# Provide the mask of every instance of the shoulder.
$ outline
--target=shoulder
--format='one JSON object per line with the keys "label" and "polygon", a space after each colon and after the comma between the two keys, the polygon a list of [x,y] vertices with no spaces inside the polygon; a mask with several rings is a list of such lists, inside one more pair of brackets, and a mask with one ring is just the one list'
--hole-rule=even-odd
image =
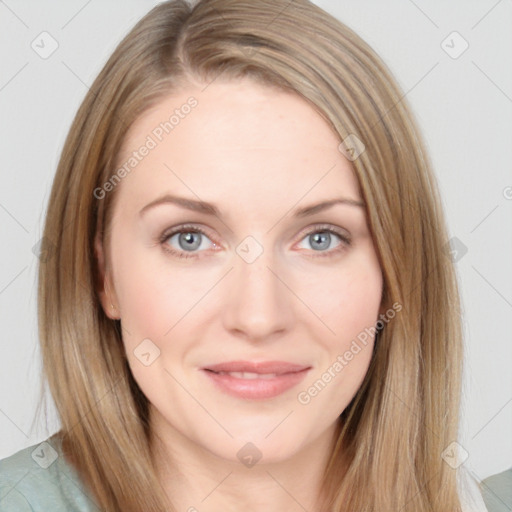
{"label": "shoulder", "polygon": [[55,435],[40,443],[33,445],[19,451],[7,458],[0,460],[0,509],[4,512],[41,512],[50,510],[54,512],[74,511],[79,512],[96,512],[98,509],[90,497],[75,471],[68,463],[63,456],[59,438]]}
{"label": "shoulder", "polygon": [[483,480],[481,484],[482,494],[489,512],[509,512],[512,508],[512,467],[510,469],[498,474],[493,475]]}

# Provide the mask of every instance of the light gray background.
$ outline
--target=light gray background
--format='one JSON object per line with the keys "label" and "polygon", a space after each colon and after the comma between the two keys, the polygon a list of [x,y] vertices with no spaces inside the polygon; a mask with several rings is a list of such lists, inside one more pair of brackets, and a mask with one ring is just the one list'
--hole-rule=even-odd
{"label": "light gray background", "polygon": [[[468,251],[457,263],[463,297],[467,352],[461,444],[469,455],[465,464],[479,480],[512,466],[512,346],[511,340],[512,286],[512,66],[512,0],[452,1],[428,0],[356,1],[319,0],[315,2],[353,28],[381,55],[396,76],[416,114],[428,146],[440,184],[451,236],[458,238]],[[0,0],[0,143],[1,147],[0,228],[1,243],[0,262],[0,458],[40,441],[59,428],[51,407],[48,428],[40,423],[31,428],[38,396],[39,360],[36,308],[36,274],[38,260],[31,249],[40,240],[47,199],[65,136],[85,92],[118,42],[141,16],[158,2],[146,0],[110,1],[88,0],[52,1]],[[60,46],[51,56],[44,60],[30,47],[43,31],[48,31]],[[442,47],[454,54],[462,48],[463,40],[449,34],[456,30],[470,46],[457,58],[452,58]]]}

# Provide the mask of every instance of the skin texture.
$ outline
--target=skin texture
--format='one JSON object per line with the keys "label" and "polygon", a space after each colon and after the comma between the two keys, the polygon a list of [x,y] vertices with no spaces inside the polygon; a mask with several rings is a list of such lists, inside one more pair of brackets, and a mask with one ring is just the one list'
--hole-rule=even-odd
{"label": "skin texture", "polygon": [[[337,149],[340,141],[322,117],[301,97],[244,80],[234,82],[217,80],[204,89],[194,86],[159,103],[133,124],[123,146],[123,158],[141,146],[158,125],[192,96],[199,102],[120,183],[113,215],[111,244],[106,250],[97,239],[96,251],[105,280],[101,298],[106,315],[121,320],[124,344],[133,375],[150,402],[152,430],[159,439],[155,455],[163,483],[179,510],[280,510],[317,510],[317,493],[323,467],[329,454],[338,417],[354,396],[364,379],[372,355],[373,339],[306,404],[299,403],[298,393],[307,389],[347,351],[358,334],[378,321],[383,279],[363,207],[339,204],[307,217],[292,217],[295,209],[340,197],[361,201],[358,183],[349,160]],[[210,364],[235,360],[267,361],[278,360],[312,366],[304,381],[276,398],[261,400],[240,399],[220,392],[200,368]],[[222,217],[190,211],[172,204],[158,206],[139,216],[140,209],[165,193],[215,203]],[[200,247],[189,253],[176,234],[162,243],[158,238],[168,230],[186,223],[204,229],[207,236],[199,234]],[[236,252],[245,237],[252,235],[263,252],[250,264]],[[319,249],[312,234],[325,231],[324,223],[352,239],[349,246],[334,233],[326,248]],[[236,453],[249,442],[245,450],[262,457],[252,468],[242,463]],[[135,355],[146,338],[145,353],[160,354],[147,366]],[[165,246],[192,257],[182,258],[164,251]],[[248,252],[253,256],[259,247],[251,241]]]}

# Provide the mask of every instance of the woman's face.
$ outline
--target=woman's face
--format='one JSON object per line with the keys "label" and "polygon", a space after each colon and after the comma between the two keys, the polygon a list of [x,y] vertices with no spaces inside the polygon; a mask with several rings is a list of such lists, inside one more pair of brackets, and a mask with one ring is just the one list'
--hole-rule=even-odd
{"label": "woman's face", "polygon": [[[94,192],[102,198],[117,186],[105,293],[100,294],[107,315],[121,319],[124,346],[134,378],[150,402],[153,427],[163,439],[178,439],[228,460],[282,461],[332,436],[337,419],[360,387],[370,362],[374,339],[367,331],[378,319],[382,288],[381,271],[368,227],[357,181],[349,162],[338,148],[339,140],[319,114],[300,97],[245,80],[233,82],[215,81],[203,90],[192,87],[161,102],[134,123],[125,141],[119,167],[127,163],[119,181]],[[98,241],[96,246],[101,262],[102,248]]]}

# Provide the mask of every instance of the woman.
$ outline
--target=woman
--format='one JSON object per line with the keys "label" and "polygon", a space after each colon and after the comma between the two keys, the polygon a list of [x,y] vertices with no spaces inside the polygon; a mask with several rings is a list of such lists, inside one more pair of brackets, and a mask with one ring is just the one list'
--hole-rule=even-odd
{"label": "woman", "polygon": [[384,64],[360,38],[340,22],[306,0],[274,1],[205,0],[191,6],[179,0],[161,3],[142,19],[119,45],[88,92],[69,133],[56,174],[46,218],[44,239],[55,255],[40,265],[39,288],[40,339],[45,372],[63,427],[45,443],[3,461],[1,503],[6,510],[68,510],[149,511],[182,510],[437,511],[484,510],[479,493],[457,488],[460,465],[456,455],[462,349],[458,294],[438,192],[421,139],[402,94]]}

